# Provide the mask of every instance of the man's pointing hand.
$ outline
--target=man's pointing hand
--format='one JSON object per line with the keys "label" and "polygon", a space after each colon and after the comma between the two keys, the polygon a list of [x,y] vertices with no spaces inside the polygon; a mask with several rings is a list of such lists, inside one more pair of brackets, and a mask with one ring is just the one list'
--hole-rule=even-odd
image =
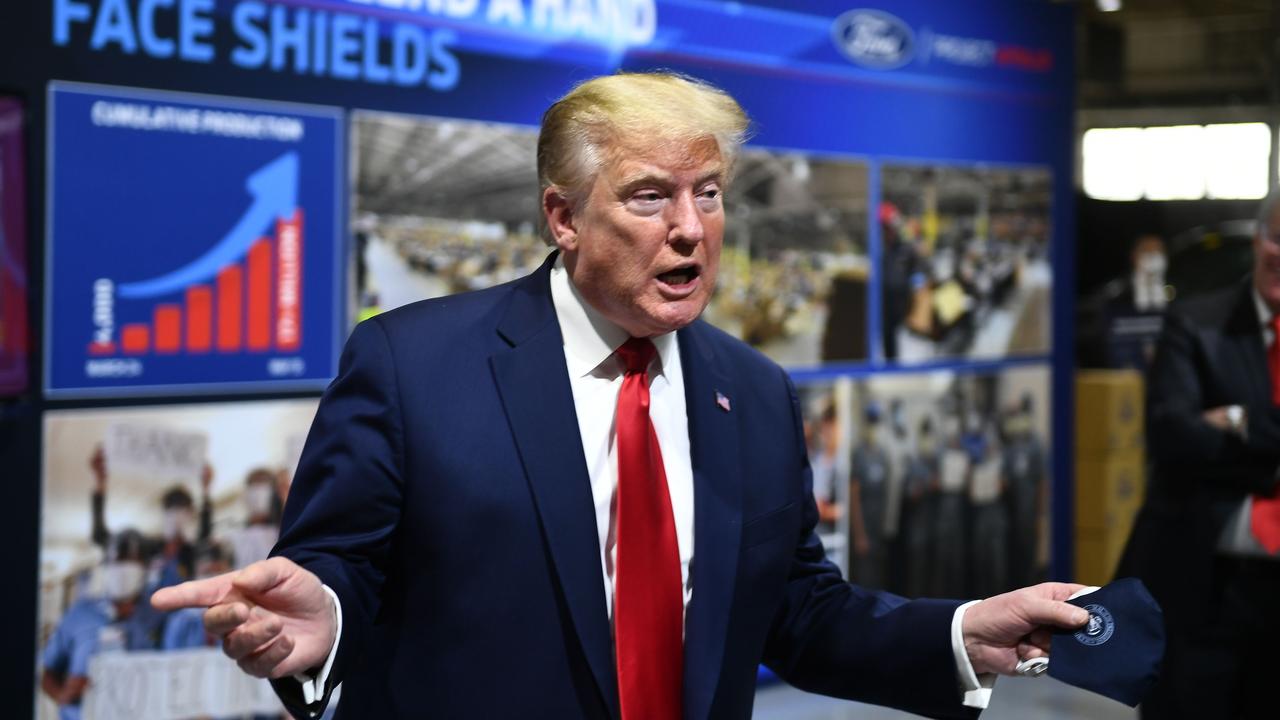
{"label": "man's pointing hand", "polygon": [[151,598],[152,605],[163,612],[188,607],[205,607],[204,626],[208,632],[220,638],[224,652],[249,675],[274,679],[298,674],[322,666],[336,639],[336,616],[333,601],[314,574],[281,556],[252,564],[241,570],[202,580],[191,581],[156,591]]}

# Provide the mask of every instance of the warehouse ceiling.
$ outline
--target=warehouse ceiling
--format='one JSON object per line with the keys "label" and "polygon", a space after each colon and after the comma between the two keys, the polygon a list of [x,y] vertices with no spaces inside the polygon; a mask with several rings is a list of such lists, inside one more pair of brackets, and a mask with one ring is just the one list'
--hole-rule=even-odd
{"label": "warehouse ceiling", "polygon": [[[355,209],[357,214],[412,215],[459,220],[497,221],[513,228],[539,218],[538,185],[534,163],[536,135],[532,128],[378,113],[360,113],[355,120]],[[865,214],[867,190],[866,163],[751,150],[743,154],[731,192],[730,206],[739,216],[748,212],[755,222],[778,217],[794,223],[797,217],[825,212]]]}
{"label": "warehouse ceiling", "polygon": [[1280,28],[1280,3],[1273,0],[1123,0],[1120,11],[1102,13],[1094,0],[1079,0],[1078,68],[1079,72],[1078,103],[1082,109],[1164,106],[1168,107],[1242,105],[1271,105],[1280,100],[1277,85],[1277,32]]}
{"label": "warehouse ceiling", "polygon": [[512,226],[538,218],[538,184],[533,160],[537,134],[531,129],[480,123],[362,112],[355,121],[356,209],[358,213],[413,214],[462,220],[500,221]]}

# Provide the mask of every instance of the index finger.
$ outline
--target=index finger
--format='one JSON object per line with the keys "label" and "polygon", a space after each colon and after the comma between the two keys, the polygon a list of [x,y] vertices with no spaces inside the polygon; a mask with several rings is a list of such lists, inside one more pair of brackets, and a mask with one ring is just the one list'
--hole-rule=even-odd
{"label": "index finger", "polygon": [[283,557],[273,557],[268,559],[252,563],[237,573],[234,579],[233,586],[239,591],[252,594],[260,594],[265,592],[287,580],[299,568],[290,560]]}
{"label": "index finger", "polygon": [[209,607],[218,603],[225,598],[232,588],[232,578],[237,573],[233,571],[207,579],[191,581],[158,590],[151,597],[151,605],[159,611],[169,611],[189,607]]}

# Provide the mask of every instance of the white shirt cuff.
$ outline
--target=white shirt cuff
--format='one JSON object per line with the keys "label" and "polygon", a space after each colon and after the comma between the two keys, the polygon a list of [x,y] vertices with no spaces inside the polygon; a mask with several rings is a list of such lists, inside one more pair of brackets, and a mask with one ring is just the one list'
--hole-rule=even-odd
{"label": "white shirt cuff", "polygon": [[334,662],[342,634],[342,614],[340,601],[334,591],[326,585],[322,585],[323,590],[328,594],[333,603],[336,620],[336,630],[335,639],[324,664],[314,678],[304,674],[295,674],[293,678],[300,682],[305,705],[310,706],[324,697],[324,689]]}
{"label": "white shirt cuff", "polygon": [[963,706],[986,709],[990,701],[997,674],[991,673],[976,674],[965,648],[963,632],[963,619],[967,609],[980,601],[976,600],[961,605],[956,609],[951,626],[951,643],[959,681],[963,694]]}

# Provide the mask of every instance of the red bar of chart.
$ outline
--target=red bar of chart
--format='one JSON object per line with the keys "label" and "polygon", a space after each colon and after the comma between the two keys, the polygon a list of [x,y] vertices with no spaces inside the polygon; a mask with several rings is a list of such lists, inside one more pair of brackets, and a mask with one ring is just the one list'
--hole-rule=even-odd
{"label": "red bar of chart", "polygon": [[212,346],[212,301],[213,295],[211,289],[204,285],[197,285],[186,289],[186,333],[185,342],[187,351],[193,353],[208,353]]}
{"label": "red bar of chart", "polygon": [[144,323],[134,323],[124,325],[121,330],[121,342],[123,354],[134,355],[147,353],[150,349],[150,327]]}
{"label": "red bar of chart", "polygon": [[247,301],[248,320],[247,325],[247,348],[251,351],[263,352],[271,348],[271,319],[273,306],[271,292],[272,247],[269,239],[262,239],[253,245],[248,252],[247,263],[248,268]]}
{"label": "red bar of chart", "polygon": [[240,351],[242,341],[243,287],[243,269],[239,266],[228,266],[219,272],[216,283],[217,289],[217,350],[224,353]]}
{"label": "red bar of chart", "polygon": [[175,354],[182,348],[181,335],[182,306],[175,304],[162,304],[156,306],[154,310],[154,334],[155,338],[154,347],[156,353],[163,354]]}
{"label": "red bar of chart", "polygon": [[[220,354],[271,351],[295,352],[301,349],[302,311],[303,235],[301,210],[294,210],[291,216],[278,218],[275,224],[276,238],[262,237],[249,248],[243,262],[224,266],[211,284],[192,285],[186,288],[182,303],[160,303],[152,307],[151,323],[128,323],[121,327],[119,352],[124,355],[193,353],[204,354],[215,350]],[[117,354],[116,342],[94,341],[89,344],[90,355],[101,356]]]}

